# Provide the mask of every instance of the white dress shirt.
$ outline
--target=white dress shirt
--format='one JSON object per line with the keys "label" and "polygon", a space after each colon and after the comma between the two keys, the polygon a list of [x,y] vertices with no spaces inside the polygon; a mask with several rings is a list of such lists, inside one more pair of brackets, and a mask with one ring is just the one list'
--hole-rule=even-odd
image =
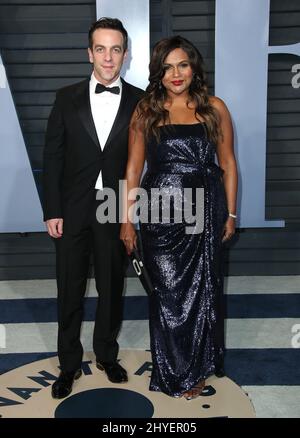
{"label": "white dress shirt", "polygon": [[[96,86],[98,82],[93,73],[92,73],[89,86],[91,110],[97,134],[101,149],[103,150],[108,138],[119,108],[122,90],[122,83],[120,77],[108,87],[120,86],[120,92],[118,95],[107,91],[97,94],[95,92]],[[94,187],[99,190],[103,189],[103,184],[101,170]]]}

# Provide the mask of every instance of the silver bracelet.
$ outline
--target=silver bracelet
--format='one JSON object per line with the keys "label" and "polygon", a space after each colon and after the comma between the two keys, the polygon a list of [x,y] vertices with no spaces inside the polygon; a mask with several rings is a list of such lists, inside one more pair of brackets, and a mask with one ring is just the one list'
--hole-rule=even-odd
{"label": "silver bracelet", "polygon": [[237,217],[238,216],[231,213],[229,213],[229,216],[236,219]]}

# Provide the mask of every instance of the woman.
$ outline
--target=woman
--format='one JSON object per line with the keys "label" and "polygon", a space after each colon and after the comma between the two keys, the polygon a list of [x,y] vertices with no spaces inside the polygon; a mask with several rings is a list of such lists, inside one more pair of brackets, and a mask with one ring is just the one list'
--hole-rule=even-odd
{"label": "woman", "polygon": [[[223,338],[224,334],[221,302],[223,283],[221,264],[222,242],[231,238],[235,231],[237,180],[237,170],[233,147],[233,131],[228,109],[222,100],[208,95],[201,54],[190,42],[180,36],[176,36],[159,41],[154,48],[150,64],[149,84],[144,98],[138,105],[132,119],[129,137],[129,155],[126,174],[127,194],[138,187],[146,156],[148,168],[141,185],[148,195],[148,201],[141,203],[143,216],[165,206],[161,201],[151,199],[151,189],[175,189],[185,200],[185,188],[193,189],[193,197],[190,203],[194,210],[201,207],[204,220],[202,232],[187,233],[189,221],[183,219],[180,223],[174,219],[182,203],[173,201],[170,207],[171,214],[169,221],[141,222],[141,233],[145,262],[155,289],[150,299],[150,334],[153,368],[149,390],[161,391],[173,397],[184,396],[188,401],[199,396],[205,385],[205,379],[214,373],[223,360],[224,346]],[[120,234],[129,255],[136,244],[136,234],[130,215],[134,201],[129,201]],[[195,192],[202,187],[204,191],[203,202],[195,201]],[[216,153],[220,167],[213,162]]]}

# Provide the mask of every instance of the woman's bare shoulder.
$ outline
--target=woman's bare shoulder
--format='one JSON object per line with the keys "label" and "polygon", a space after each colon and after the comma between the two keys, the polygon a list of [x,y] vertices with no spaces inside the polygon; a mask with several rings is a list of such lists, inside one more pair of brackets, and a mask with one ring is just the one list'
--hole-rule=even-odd
{"label": "woman's bare shoulder", "polygon": [[209,96],[209,103],[216,109],[221,112],[224,111],[228,110],[228,109],[224,101],[220,98],[216,96]]}
{"label": "woman's bare shoulder", "polygon": [[230,117],[230,113],[227,106],[224,101],[220,98],[216,96],[209,96],[209,101],[210,103],[217,111],[221,117],[221,118],[224,116]]}

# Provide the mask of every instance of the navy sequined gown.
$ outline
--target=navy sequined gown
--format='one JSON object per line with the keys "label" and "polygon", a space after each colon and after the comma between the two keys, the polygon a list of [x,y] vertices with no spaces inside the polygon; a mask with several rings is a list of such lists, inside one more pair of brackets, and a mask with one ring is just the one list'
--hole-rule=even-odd
{"label": "navy sequined gown", "polygon": [[179,395],[214,373],[216,364],[222,360],[224,345],[223,313],[222,308],[223,277],[222,272],[222,232],[228,213],[225,192],[222,179],[223,170],[214,163],[215,145],[206,137],[206,127],[204,123],[183,125],[170,125],[160,127],[160,139],[158,143],[153,137],[147,144],[147,171],[140,186],[148,193],[148,199],[141,207],[150,214],[158,207],[150,196],[152,188],[178,189],[181,193],[187,187],[194,189],[198,187],[204,187],[204,201],[201,208],[204,208],[204,222],[201,234],[186,234],[187,223],[172,220],[178,204],[173,204],[169,221],[162,223],[161,219],[152,224],[141,221],[140,225],[145,263],[151,277],[155,290],[149,301],[150,308],[149,317],[151,348],[153,367],[150,385],[150,390],[161,391],[172,396]]}

